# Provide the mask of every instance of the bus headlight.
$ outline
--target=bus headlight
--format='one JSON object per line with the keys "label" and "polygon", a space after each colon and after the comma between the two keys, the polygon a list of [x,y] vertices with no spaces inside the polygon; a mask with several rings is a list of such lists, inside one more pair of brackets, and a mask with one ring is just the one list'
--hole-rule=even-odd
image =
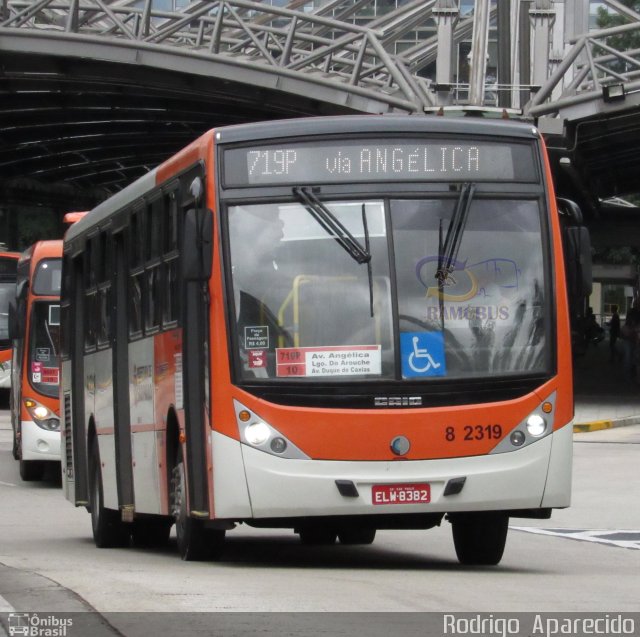
{"label": "bus headlight", "polygon": [[50,431],[59,431],[60,427],[60,421],[57,415],[45,406],[30,398],[26,398],[23,402],[34,423],[41,428]]}
{"label": "bus headlight", "polygon": [[531,436],[538,437],[544,434],[547,426],[544,418],[538,414],[533,414],[527,418],[526,426],[527,430]]}
{"label": "bus headlight", "polygon": [[240,442],[255,449],[280,458],[295,459],[308,459],[310,457],[284,436],[275,428],[254,412],[234,399],[234,406]]}
{"label": "bus headlight", "polygon": [[251,424],[245,429],[245,437],[250,444],[258,446],[263,444],[270,438],[270,428],[263,422],[259,421]]}
{"label": "bus headlight", "polygon": [[554,392],[530,412],[526,415],[520,421],[511,431],[508,436],[501,440],[490,452],[492,454],[510,452],[520,450],[530,445],[539,443],[547,437],[553,434],[555,415],[556,392]]}

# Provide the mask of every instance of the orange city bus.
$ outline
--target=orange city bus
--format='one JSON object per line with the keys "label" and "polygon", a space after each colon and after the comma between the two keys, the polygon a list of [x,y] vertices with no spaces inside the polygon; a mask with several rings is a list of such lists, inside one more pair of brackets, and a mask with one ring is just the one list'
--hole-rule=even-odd
{"label": "orange city bus", "polygon": [[10,330],[13,343],[12,379],[10,404],[13,435],[13,457],[20,462],[20,474],[23,481],[41,480],[47,462],[60,462],[59,377],[59,361],[60,297],[62,262],[62,240],[38,241],[21,254],[18,264],[15,294],[10,313]]}
{"label": "orange city bus", "polygon": [[12,354],[11,343],[9,336],[9,323],[8,319],[9,305],[15,294],[15,290],[19,253],[0,251],[0,389],[3,390],[9,389],[11,385],[11,358]]}
{"label": "orange city bus", "polygon": [[67,231],[64,244],[62,315],[63,487],[68,500],[89,510],[96,546],[163,543],[174,523],[182,559],[207,559],[221,552],[225,533],[238,524],[293,529],[305,544],[370,544],[378,529],[429,529],[449,519],[458,560],[470,564],[498,564],[505,548],[509,518],[545,518],[570,503],[573,398],[569,322],[560,221],[543,140],[532,124],[471,118],[384,116],[347,116],[247,124],[212,130],[98,207]]}

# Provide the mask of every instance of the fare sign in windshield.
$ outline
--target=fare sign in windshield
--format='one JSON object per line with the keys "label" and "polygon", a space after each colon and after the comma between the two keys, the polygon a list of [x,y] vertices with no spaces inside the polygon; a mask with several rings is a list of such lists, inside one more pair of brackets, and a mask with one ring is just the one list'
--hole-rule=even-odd
{"label": "fare sign in windshield", "polygon": [[328,143],[316,142],[229,149],[224,154],[224,174],[226,187],[261,185],[383,181],[472,181],[493,180],[506,181],[532,181],[536,179],[532,151],[530,145],[449,139],[418,142],[403,140],[389,142],[344,140]]}
{"label": "fare sign in windshield", "polygon": [[312,377],[370,375],[381,375],[381,345],[365,345],[363,346],[337,346],[315,347],[281,348],[276,349],[277,371],[277,377]]}

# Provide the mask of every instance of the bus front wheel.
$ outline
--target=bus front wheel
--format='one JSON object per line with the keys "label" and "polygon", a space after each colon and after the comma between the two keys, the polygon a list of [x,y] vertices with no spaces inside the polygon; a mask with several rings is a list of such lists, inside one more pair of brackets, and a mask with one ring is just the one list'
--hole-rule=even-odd
{"label": "bus front wheel", "polygon": [[92,446],[90,472],[90,510],[93,536],[95,544],[99,548],[125,547],[129,544],[130,528],[122,522],[118,511],[104,507],[104,499],[100,460],[97,440],[94,440]]}
{"label": "bus front wheel", "polygon": [[12,428],[13,436],[12,454],[14,459],[19,460],[20,459],[20,455],[19,446],[16,433],[15,428]]}
{"label": "bus front wheel", "polygon": [[178,550],[182,559],[186,561],[198,561],[214,559],[219,556],[224,542],[225,531],[205,528],[204,521],[189,516],[187,502],[186,479],[182,452],[179,448],[176,462],[172,473],[171,504],[171,511],[175,520]]}
{"label": "bus front wheel", "polygon": [[455,549],[459,562],[466,565],[497,565],[502,557],[506,542],[509,518],[507,514],[502,512],[475,512],[460,514],[450,515]]}

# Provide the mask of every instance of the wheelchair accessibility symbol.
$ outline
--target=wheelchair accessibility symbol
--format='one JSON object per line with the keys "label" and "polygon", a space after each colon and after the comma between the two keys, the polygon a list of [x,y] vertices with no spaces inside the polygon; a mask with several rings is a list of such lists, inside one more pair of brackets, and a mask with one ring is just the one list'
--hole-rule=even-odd
{"label": "wheelchair accessibility symbol", "polygon": [[443,336],[441,332],[411,332],[409,333],[401,333],[401,343],[402,373],[404,378],[432,376],[442,376],[446,374],[446,366]]}

